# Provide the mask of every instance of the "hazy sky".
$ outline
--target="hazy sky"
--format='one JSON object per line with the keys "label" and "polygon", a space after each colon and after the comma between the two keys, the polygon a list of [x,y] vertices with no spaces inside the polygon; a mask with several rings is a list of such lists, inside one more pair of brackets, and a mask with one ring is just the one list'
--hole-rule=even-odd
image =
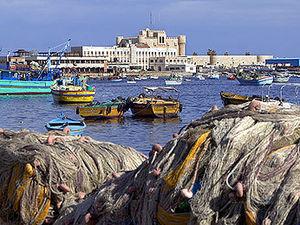
{"label": "hazy sky", "polygon": [[169,35],[174,36],[181,34],[187,34],[187,53],[195,52],[203,54],[210,48],[215,49],[220,55],[227,51],[234,54],[249,52],[257,54],[272,54],[276,56],[300,57],[300,49],[299,45],[300,39],[300,0],[16,0],[0,0],[1,17],[0,24],[0,48],[5,52],[19,48],[45,50],[49,47],[54,46],[71,38],[71,46],[86,45],[114,45],[116,35],[135,36],[139,30],[150,26],[149,17],[151,11],[153,16],[153,28],[165,29]]}

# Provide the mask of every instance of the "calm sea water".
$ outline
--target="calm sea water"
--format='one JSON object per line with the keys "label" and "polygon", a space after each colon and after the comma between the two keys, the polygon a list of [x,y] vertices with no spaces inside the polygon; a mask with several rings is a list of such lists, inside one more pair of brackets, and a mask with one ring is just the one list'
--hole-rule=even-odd
{"label": "calm sea water", "polygon": [[[171,138],[173,133],[177,132],[185,125],[198,118],[214,105],[222,107],[222,102],[219,95],[220,91],[226,91],[249,95],[259,95],[268,93],[266,88],[251,86],[240,86],[237,81],[230,81],[225,78],[219,80],[208,80],[202,81],[195,79],[189,82],[185,80],[182,85],[175,87],[180,91],[179,98],[183,105],[183,110],[179,118],[171,119],[141,119],[133,118],[130,111],[126,112],[123,119],[87,122],[87,127],[83,135],[88,135],[97,140],[106,141],[133,147],[142,152],[146,153],[151,149],[151,145],[155,143],[165,144]],[[45,125],[48,121],[63,113],[69,117],[78,119],[80,118],[75,112],[76,106],[54,104],[51,95],[44,95],[42,96],[0,96],[0,127],[14,130],[25,129],[41,132],[46,132]],[[89,83],[96,87],[96,95],[95,99],[102,102],[120,96],[125,98],[140,94],[143,90],[143,86],[164,86],[164,79],[157,80],[145,80],[139,81],[135,84],[127,84],[126,81],[119,82],[105,81],[90,81]],[[298,99],[295,88],[285,87],[283,91],[284,98],[296,104]],[[280,87],[276,86],[271,88],[271,96],[279,96]],[[290,82],[300,82],[299,78],[292,78]]]}

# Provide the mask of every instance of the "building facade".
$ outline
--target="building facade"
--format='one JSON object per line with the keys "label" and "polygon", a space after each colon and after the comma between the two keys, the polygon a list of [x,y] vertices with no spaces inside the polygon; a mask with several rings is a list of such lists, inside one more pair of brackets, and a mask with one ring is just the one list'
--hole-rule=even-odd
{"label": "building facade", "polygon": [[127,68],[141,70],[150,70],[150,57],[174,57],[178,56],[185,55],[186,39],[185,35],[181,35],[177,37],[168,37],[165,31],[145,29],[140,31],[139,35],[136,37],[126,37],[120,36],[116,37],[116,45],[111,47],[83,46],[75,47],[71,47],[71,53],[77,54],[83,57],[106,57],[108,60],[108,65],[111,66],[118,67],[122,69]]}
{"label": "building facade", "polygon": [[300,67],[300,58],[275,58],[273,59],[267,59],[266,62],[268,65],[273,65],[283,67]]}
{"label": "building facade", "polygon": [[[59,68],[61,69],[63,73],[70,73],[77,72],[83,74],[94,74],[103,73],[107,72],[108,66],[106,57],[99,57],[95,56],[85,57],[68,54],[67,55],[60,58],[59,56],[51,56],[51,68]],[[26,57],[26,61],[28,65],[32,65],[33,63],[41,67],[43,67],[46,65],[48,57],[47,55],[39,54],[38,55],[34,55],[32,56]]]}

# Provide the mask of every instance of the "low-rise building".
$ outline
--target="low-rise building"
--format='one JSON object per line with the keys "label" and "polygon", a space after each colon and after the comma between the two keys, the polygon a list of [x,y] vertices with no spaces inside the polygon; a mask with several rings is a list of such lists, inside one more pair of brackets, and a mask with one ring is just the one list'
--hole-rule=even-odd
{"label": "low-rise building", "polygon": [[196,65],[193,61],[192,57],[184,56],[178,56],[176,57],[151,57],[150,60],[150,70],[157,71],[172,71],[181,72],[192,73],[196,73]]}
{"label": "low-rise building", "polygon": [[[107,72],[108,66],[106,57],[95,56],[91,57],[85,57],[72,54],[65,54],[67,55],[61,57],[57,56],[51,56],[51,67],[54,68],[61,68],[63,73],[67,73],[78,72],[84,74],[94,74]],[[26,57],[26,62],[30,65],[32,62],[37,63],[42,67],[46,66],[47,60],[48,58],[47,53],[39,53],[39,54]]]}
{"label": "low-rise building", "polygon": [[268,59],[266,60],[266,64],[271,65],[283,67],[300,67],[300,58],[276,58],[272,59]]}

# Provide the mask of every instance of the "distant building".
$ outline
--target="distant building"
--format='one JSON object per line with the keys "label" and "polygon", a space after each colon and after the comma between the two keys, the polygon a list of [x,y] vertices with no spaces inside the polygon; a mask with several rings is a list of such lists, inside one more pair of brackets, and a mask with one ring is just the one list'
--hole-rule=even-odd
{"label": "distant building", "polygon": [[[107,63],[107,58],[103,57],[83,57],[73,54],[67,53],[60,58],[56,53],[52,53],[51,60],[51,69],[56,67],[62,69],[63,73],[68,73],[77,72],[85,74],[96,74],[106,72],[108,68]],[[29,52],[25,51],[26,55],[23,54],[23,50],[21,55],[18,55],[18,50],[14,55],[10,56],[4,56],[0,57],[0,69],[21,70],[27,70],[35,68],[36,69],[42,69],[46,66],[48,57],[48,53],[44,52],[27,54]]]}
{"label": "distant building", "polygon": [[[63,74],[64,73],[69,73],[76,72],[84,74],[96,74],[106,72],[108,67],[107,64],[107,58],[105,57],[94,56],[92,57],[84,57],[68,53],[62,57],[56,56],[51,56],[51,67],[54,68],[56,67],[62,69]],[[46,65],[48,56],[47,57],[47,53],[39,53],[39,54],[26,57],[26,62],[30,65],[32,62],[37,63],[42,67]],[[60,64],[59,62],[60,59]]]}
{"label": "distant building", "polygon": [[190,56],[182,56],[172,57],[168,56],[166,57],[151,57],[150,60],[150,69],[154,71],[168,71],[181,72],[192,73],[196,73],[196,64]]}
{"label": "distant building", "polygon": [[266,64],[271,65],[286,67],[300,67],[300,58],[276,58],[272,59],[268,59],[266,60]]}
{"label": "distant building", "polygon": [[71,47],[71,52],[78,54],[83,57],[92,57],[99,56],[108,58],[108,65],[123,70],[127,68],[131,69],[142,70],[150,70],[150,61],[149,61],[151,57],[162,57],[166,56],[168,57],[185,56],[186,38],[183,34],[177,37],[168,37],[165,31],[145,29],[140,31],[139,35],[136,37],[126,37],[120,36],[116,37],[116,45],[111,47],[83,46],[75,47]]}

